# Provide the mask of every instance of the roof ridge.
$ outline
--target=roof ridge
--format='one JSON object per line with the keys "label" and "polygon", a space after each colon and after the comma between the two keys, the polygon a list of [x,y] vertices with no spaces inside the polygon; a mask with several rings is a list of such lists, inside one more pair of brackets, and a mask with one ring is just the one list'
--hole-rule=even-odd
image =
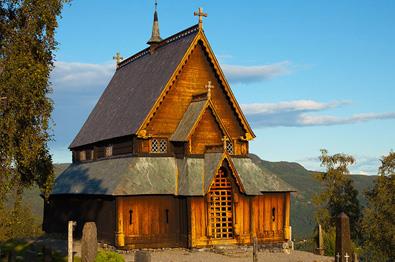
{"label": "roof ridge", "polygon": [[[190,27],[170,36],[160,42],[158,48],[160,48],[179,39],[189,35],[194,32],[198,31],[199,29],[199,25],[197,24]],[[121,68],[130,63],[150,53],[150,47],[148,47],[140,51],[119,63],[117,69]]]}

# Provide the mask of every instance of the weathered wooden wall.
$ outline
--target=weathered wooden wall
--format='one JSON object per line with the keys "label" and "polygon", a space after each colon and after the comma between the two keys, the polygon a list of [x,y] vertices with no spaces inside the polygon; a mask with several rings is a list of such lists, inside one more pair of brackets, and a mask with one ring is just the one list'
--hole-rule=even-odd
{"label": "weathered wooden wall", "polygon": [[[73,159],[73,162],[90,161],[105,158],[105,147],[112,144],[112,156],[117,156],[131,154],[133,153],[133,140],[134,142],[133,136],[124,136],[126,137],[115,138],[107,141],[103,141],[96,143],[93,145],[88,145],[78,148],[73,149],[72,155]],[[80,151],[86,151],[86,159],[81,161],[80,157]]]}
{"label": "weathered wooden wall", "polygon": [[219,125],[218,125],[212,111],[208,108],[203,115],[191,138],[191,152],[189,153],[196,154],[204,154],[206,151],[206,146],[213,145],[219,145],[223,144],[222,139],[223,135]]}
{"label": "weathered wooden wall", "polygon": [[67,224],[70,219],[77,222],[75,233],[77,237],[81,235],[83,226],[85,222],[95,222],[98,230],[98,239],[109,244],[114,244],[115,220],[115,201],[113,197],[89,196],[66,196],[61,195],[57,196],[51,196],[48,203],[45,202],[44,207],[44,211],[43,230],[48,233],[58,233],[67,234]]}
{"label": "weathered wooden wall", "polygon": [[158,195],[156,196],[141,196],[117,197],[117,202],[122,200],[122,213],[117,216],[122,216],[123,224],[123,231],[125,238],[125,245],[129,248],[160,247],[169,247],[186,246],[187,238],[186,199],[172,196],[163,195],[163,196]]}
{"label": "weathered wooden wall", "polygon": [[[287,218],[284,212],[285,200],[286,193],[273,193],[260,196],[247,196],[236,192],[234,195],[234,228],[235,236],[234,240],[216,240],[208,238],[207,226],[208,220],[207,203],[204,197],[192,197],[188,198],[189,211],[189,215],[191,223],[189,234],[191,241],[190,247],[199,247],[218,244],[250,244],[255,236],[258,238],[259,243],[280,242],[285,240],[284,233],[285,220],[289,218],[289,213]],[[275,215],[273,221],[272,213],[274,207]]]}
{"label": "weathered wooden wall", "polygon": [[257,236],[259,242],[270,242],[279,241],[284,239],[284,193],[270,193],[263,196],[256,196],[251,199],[252,215],[253,227],[252,225],[253,234]]}

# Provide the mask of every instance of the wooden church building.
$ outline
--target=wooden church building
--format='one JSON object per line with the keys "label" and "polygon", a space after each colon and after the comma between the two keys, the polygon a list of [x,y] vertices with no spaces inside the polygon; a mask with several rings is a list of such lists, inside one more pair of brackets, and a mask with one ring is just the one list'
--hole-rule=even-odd
{"label": "wooden church building", "polygon": [[280,243],[290,239],[290,192],[294,190],[275,175],[266,173],[249,158],[249,143],[255,136],[236,100],[205,35],[202,25],[202,17],[206,15],[199,8],[199,23],[165,39],[161,39],[159,34],[158,17],[155,9],[152,37],[148,42],[149,47],[122,61],[117,55],[117,69],[112,79],[69,148],[72,152],[73,162],[56,180],[51,196],[45,205],[43,228],[48,233],[66,233],[68,220],[77,221],[77,233],[81,232],[84,223],[90,221],[96,222],[99,240],[121,248],[168,247],[200,247],[229,244],[250,244],[255,237],[261,242]]}

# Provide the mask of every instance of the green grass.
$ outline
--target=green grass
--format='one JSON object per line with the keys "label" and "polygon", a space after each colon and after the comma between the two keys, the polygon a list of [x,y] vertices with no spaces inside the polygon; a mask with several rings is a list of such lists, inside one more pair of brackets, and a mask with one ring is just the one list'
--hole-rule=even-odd
{"label": "green grass", "polygon": [[[32,256],[35,255],[39,260],[42,259],[43,253],[43,247],[35,244],[34,242],[30,242],[23,240],[9,240],[0,244],[0,248],[2,256],[0,259],[0,261],[6,261],[7,257],[4,256],[13,251],[18,261],[31,261]],[[53,252],[52,261],[55,262],[62,262],[67,261],[67,257],[62,256],[59,252]],[[77,261],[79,260],[74,260]]]}

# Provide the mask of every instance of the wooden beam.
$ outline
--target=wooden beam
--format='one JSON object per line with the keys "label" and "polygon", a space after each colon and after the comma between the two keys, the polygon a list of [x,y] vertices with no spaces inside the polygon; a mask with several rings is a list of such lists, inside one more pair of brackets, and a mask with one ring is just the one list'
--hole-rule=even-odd
{"label": "wooden beam", "polygon": [[117,219],[116,238],[115,242],[117,247],[124,247],[125,245],[124,225],[123,220],[123,198],[121,197],[117,197],[116,200],[116,217]]}
{"label": "wooden beam", "polygon": [[290,192],[285,192],[287,193],[284,193],[285,210],[284,211],[284,239],[287,240],[291,240],[290,223]]}

